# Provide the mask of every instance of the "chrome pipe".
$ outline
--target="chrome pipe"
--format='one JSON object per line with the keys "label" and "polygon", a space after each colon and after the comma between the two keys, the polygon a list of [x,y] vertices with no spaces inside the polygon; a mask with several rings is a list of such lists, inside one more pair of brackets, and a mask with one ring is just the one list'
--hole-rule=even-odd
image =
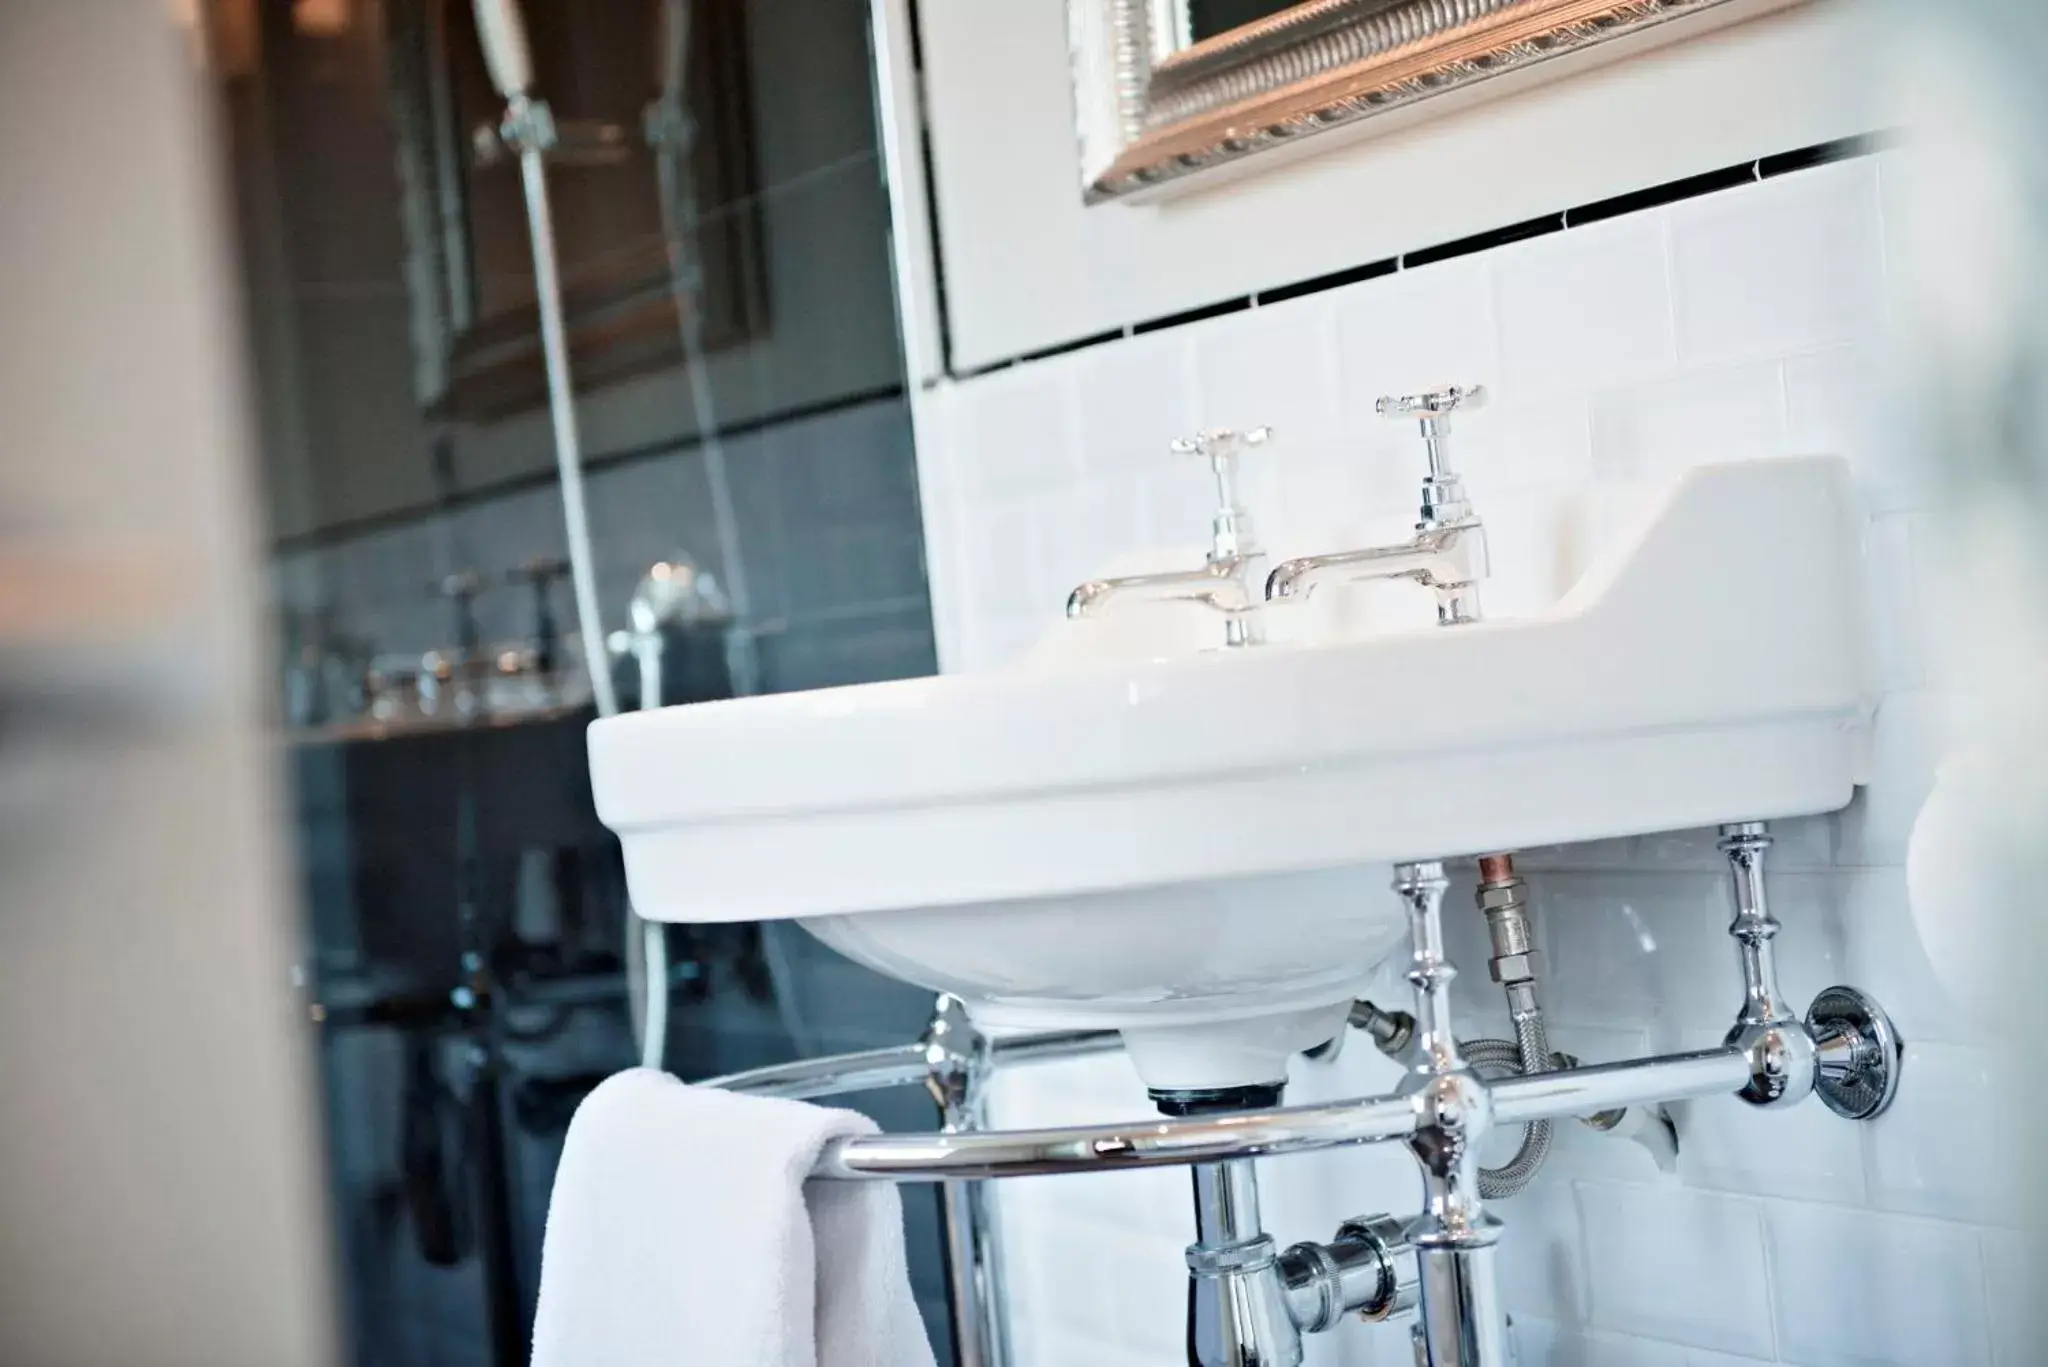
{"label": "chrome pipe", "polygon": [[1298,1367],[1303,1355],[1300,1331],[1289,1303],[1274,1241],[1264,1232],[1260,1215],[1256,1174],[1249,1158],[1194,1165],[1192,1174],[1196,1219],[1196,1241],[1184,1251],[1190,1275],[1187,1317],[1187,1357],[1192,1367]]}
{"label": "chrome pipe", "polygon": [[1003,1317],[1004,1298],[994,1212],[987,1187],[980,1182],[954,1181],[941,1184],[948,1287],[957,1367],[1003,1367],[1010,1361]]}
{"label": "chrome pipe", "polygon": [[1488,1084],[1494,1122],[1503,1125],[1582,1116],[1628,1106],[1736,1093],[1749,1083],[1752,1071],[1745,1052],[1731,1045],[1711,1049],[1499,1079]]}
{"label": "chrome pipe", "polygon": [[[921,1042],[765,1066],[704,1079],[695,1085],[787,1099],[811,1099],[927,1083],[929,1067],[926,1045]],[[991,1056],[998,1066],[1051,1062],[1109,1052],[1121,1047],[1121,1036],[1114,1030],[1040,1032],[991,1042]]]}
{"label": "chrome pipe", "polygon": [[1439,860],[1396,865],[1393,888],[1407,906],[1413,954],[1408,979],[1413,989],[1416,1038],[1405,1090],[1414,1106],[1419,1127],[1409,1147],[1424,1172],[1424,1208],[1408,1226],[1407,1239],[1416,1251],[1420,1280],[1422,1344],[1430,1367],[1508,1367],[1505,1315],[1494,1273],[1495,1250],[1502,1233],[1501,1223],[1486,1210],[1480,1187],[1479,1149],[1494,1124],[1492,1093],[1460,1057],[1452,1023],[1449,987],[1457,973],[1444,953],[1441,906],[1448,883]]}
{"label": "chrome pipe", "polygon": [[1495,1244],[1464,1246],[1437,1246],[1417,1248],[1420,1295],[1419,1323],[1422,1360],[1429,1367],[1512,1367],[1504,1310],[1501,1304],[1494,1263]]}
{"label": "chrome pipe", "polygon": [[1729,862],[1737,909],[1728,931],[1736,941],[1745,997],[1736,1021],[1743,1026],[1796,1021],[1797,1015],[1785,998],[1779,985],[1774,942],[1782,927],[1770,910],[1764,876],[1764,856],[1774,841],[1763,822],[1746,822],[1722,826],[1719,847]]}
{"label": "chrome pipe", "polygon": [[1777,1107],[1797,1104],[1814,1089],[1815,1054],[1813,1037],[1786,1001],[1779,985],[1774,944],[1781,925],[1770,911],[1764,877],[1765,854],[1773,842],[1763,822],[1741,822],[1722,826],[1719,847],[1730,865],[1736,911],[1728,932],[1737,942],[1744,1000],[1725,1042],[1744,1048],[1750,1060],[1752,1079],[1738,1094],[1753,1105]]}
{"label": "chrome pipe", "polygon": [[1196,1164],[1230,1159],[1291,1154],[1406,1137],[1415,1131],[1418,1113],[1410,1097],[1389,1096],[1311,1106],[1150,1121],[1121,1126],[1086,1126],[955,1134],[886,1135],[839,1139],[826,1146],[812,1175],[828,1179],[947,1180],[964,1177],[993,1178]]}
{"label": "chrome pipe", "polygon": [[924,1083],[927,1073],[924,1046],[913,1043],[762,1067],[704,1079],[695,1085],[796,1101]]}
{"label": "chrome pipe", "polygon": [[[1008,1360],[1003,1281],[991,1206],[982,1182],[957,1180],[941,1183],[951,1328],[958,1367],[1005,1367]],[[973,1133],[984,1128],[992,1052],[989,1040],[972,1022],[962,1001],[950,994],[940,994],[919,1046],[924,1057],[926,1090],[941,1110],[943,1133]]]}
{"label": "chrome pipe", "polygon": [[[1416,1094],[1398,1094],[1316,1105],[1111,1125],[1008,1131],[883,1135],[838,1140],[826,1148],[813,1175],[827,1179],[919,1181],[1042,1175],[1134,1167],[1180,1166],[1262,1156],[1277,1156],[1405,1138],[1417,1132],[1422,1102]],[[1494,1125],[1574,1117],[1625,1106],[1737,1093],[1751,1078],[1750,1063],[1740,1047],[1724,1047],[1480,1082]],[[881,1086],[924,1081],[922,1053],[915,1068],[890,1063],[913,1046],[731,1075],[699,1085],[727,1085],[768,1095],[825,1095],[822,1091],[799,1092],[772,1074],[849,1060],[873,1059],[873,1069],[847,1068],[848,1081]]]}
{"label": "chrome pipe", "polygon": [[1122,1049],[1122,1036],[1117,1030],[1072,1030],[1039,1032],[992,1039],[990,1045],[993,1061],[997,1067],[1055,1061],[1111,1052]]}
{"label": "chrome pipe", "polygon": [[1236,1159],[1195,1165],[1192,1171],[1195,1206],[1197,1242],[1210,1245],[1235,1244],[1263,1234],[1256,1174],[1250,1159]]}

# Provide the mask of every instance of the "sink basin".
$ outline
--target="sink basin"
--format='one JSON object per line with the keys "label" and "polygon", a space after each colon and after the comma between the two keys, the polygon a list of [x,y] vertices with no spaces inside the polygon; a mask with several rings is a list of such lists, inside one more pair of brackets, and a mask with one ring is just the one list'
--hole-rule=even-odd
{"label": "sink basin", "polygon": [[794,918],[849,957],[914,983],[959,994],[985,1024],[1122,1029],[1144,1079],[1158,1089],[1272,1081],[1290,1052],[1332,1034],[1352,993],[1405,935],[1384,864],[1839,809],[1861,777],[1868,718],[1856,525],[1846,464],[1831,457],[1799,457],[1695,467],[1649,497],[1564,598],[1528,618],[1147,658],[1051,649],[1009,669],[663,709],[596,722],[589,737],[597,812],[622,840],[631,895],[644,916],[694,922]]}

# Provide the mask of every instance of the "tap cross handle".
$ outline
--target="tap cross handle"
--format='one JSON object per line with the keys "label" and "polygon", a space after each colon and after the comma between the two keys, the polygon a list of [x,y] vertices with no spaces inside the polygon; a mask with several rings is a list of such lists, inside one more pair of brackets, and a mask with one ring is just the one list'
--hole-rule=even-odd
{"label": "tap cross handle", "polygon": [[1418,422],[1428,461],[1428,474],[1422,485],[1421,525],[1425,527],[1469,518],[1472,514],[1460,477],[1453,465],[1448,450],[1451,412],[1484,406],[1487,395],[1483,385],[1451,386],[1421,393],[1378,398],[1375,411],[1390,419],[1414,418]]}
{"label": "tap cross handle", "polygon": [[1451,386],[1416,394],[1379,397],[1375,410],[1382,416],[1392,419],[1415,418],[1426,446],[1432,480],[1456,479],[1456,473],[1450,464],[1446,441],[1450,427],[1449,416],[1454,410],[1484,407],[1488,393],[1483,385]]}
{"label": "tap cross handle", "polygon": [[1173,439],[1169,449],[1176,454],[1192,454],[1209,460],[1216,483],[1219,507],[1237,507],[1236,462],[1246,449],[1264,444],[1271,437],[1271,427],[1261,426],[1240,432],[1233,429],[1208,429],[1188,437]]}
{"label": "tap cross handle", "polygon": [[1254,549],[1249,515],[1240,501],[1237,483],[1237,460],[1246,450],[1265,444],[1273,434],[1270,427],[1262,426],[1241,431],[1233,429],[1208,429],[1170,443],[1172,453],[1196,455],[1209,461],[1216,486],[1217,510],[1212,525],[1211,561],[1248,554]]}

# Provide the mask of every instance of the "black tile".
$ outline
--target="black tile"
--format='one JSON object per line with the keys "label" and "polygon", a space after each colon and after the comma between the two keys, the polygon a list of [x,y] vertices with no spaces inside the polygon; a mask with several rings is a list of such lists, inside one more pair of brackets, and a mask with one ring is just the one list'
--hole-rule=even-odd
{"label": "black tile", "polygon": [[1742,163],[1568,209],[1564,216],[1568,227],[1577,227],[1693,197],[1754,182],[1757,177],[1755,163]]}
{"label": "black tile", "polygon": [[1556,214],[1533,219],[1403,254],[1401,264],[1404,269],[1412,269],[1440,261],[1487,250],[1562,230],[1565,226],[1563,214]]}
{"label": "black tile", "polygon": [[1388,258],[1261,291],[1255,297],[1261,306],[1276,303],[1394,273],[1400,268],[1399,258]]}

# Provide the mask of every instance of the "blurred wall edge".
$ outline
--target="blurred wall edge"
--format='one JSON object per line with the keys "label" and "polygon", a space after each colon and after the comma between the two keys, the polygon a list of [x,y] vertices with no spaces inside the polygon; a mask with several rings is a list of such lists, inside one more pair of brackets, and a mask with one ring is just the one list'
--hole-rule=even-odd
{"label": "blurred wall edge", "polygon": [[[298,913],[286,892],[273,755],[266,742],[259,642],[258,520],[234,293],[197,38],[184,8],[162,0],[5,0],[0,5],[0,542],[103,552],[115,581],[136,577],[152,610],[82,653],[93,665],[24,706],[17,659],[0,661],[0,1364],[288,1366],[332,1361],[327,1234],[320,1218],[308,1040],[289,983]],[[78,608],[79,635],[91,636],[93,602]]]}

